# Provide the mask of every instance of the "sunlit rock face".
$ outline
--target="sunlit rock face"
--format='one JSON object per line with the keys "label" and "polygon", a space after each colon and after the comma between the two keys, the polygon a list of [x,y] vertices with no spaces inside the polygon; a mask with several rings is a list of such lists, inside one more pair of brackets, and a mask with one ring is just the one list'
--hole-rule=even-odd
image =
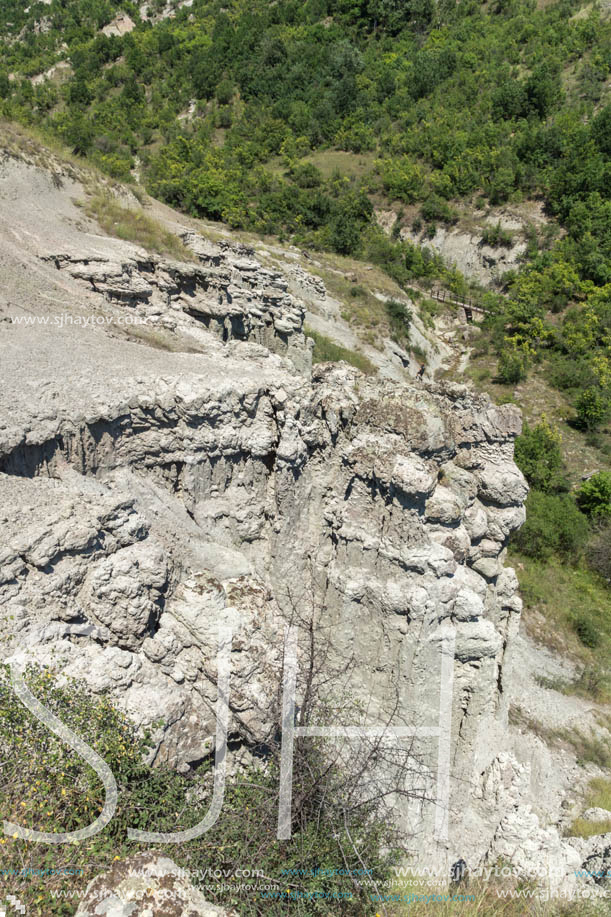
{"label": "sunlit rock face", "polygon": [[[285,624],[312,621],[330,673],[346,671],[335,691],[353,697],[366,722],[411,728],[422,799],[396,810],[420,854],[481,861],[492,848],[504,850],[499,826],[505,813],[494,779],[507,718],[506,683],[510,652],[520,612],[516,577],[503,564],[508,536],[523,520],[526,485],[513,460],[513,441],[520,428],[519,412],[454,384],[380,382],[342,364],[310,368],[310,348],[303,331],[304,310],[280,276],[260,267],[251,250],[183,235],[197,261],[185,264],[147,255],[131,244],[81,231],[67,204],[36,169],[12,176],[16,198],[37,192],[38,209],[18,238],[0,227],[6,287],[0,348],[0,525],[0,635],[5,660],[37,660],[106,692],[142,726],[162,720],[152,758],[187,771],[214,751],[218,632],[233,632],[230,734],[239,756],[277,732]],[[449,806],[439,819],[437,771],[443,744],[450,774]],[[119,333],[126,315],[148,320],[138,334]],[[50,317],[49,322],[13,322],[10,314]],[[108,319],[83,328],[73,320],[93,315]],[[308,642],[299,646],[301,665],[308,664]]]}

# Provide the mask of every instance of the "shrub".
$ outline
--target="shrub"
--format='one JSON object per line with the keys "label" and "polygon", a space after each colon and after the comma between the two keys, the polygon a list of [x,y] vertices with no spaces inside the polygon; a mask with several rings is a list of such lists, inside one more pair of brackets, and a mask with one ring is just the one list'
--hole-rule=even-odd
{"label": "shrub", "polygon": [[386,310],[389,317],[392,338],[398,342],[409,338],[409,329],[412,317],[411,313],[405,304],[395,300],[390,300],[386,302]]}
{"label": "shrub", "polygon": [[604,422],[608,415],[609,411],[609,400],[605,396],[603,392],[592,386],[583,391],[579,396],[576,404],[577,418],[580,425],[584,428],[591,431],[596,429]]}
{"label": "shrub", "polygon": [[423,185],[423,179],[421,169],[406,157],[403,157],[376,163],[380,173],[384,189],[391,198],[407,203],[412,203],[417,200],[421,193]]}
{"label": "shrub", "polygon": [[93,161],[107,174],[118,180],[125,181],[130,181],[131,177],[132,161],[130,156],[111,152],[109,153],[97,153],[92,156]]}
{"label": "shrub", "polygon": [[552,428],[548,422],[544,419],[532,429],[525,421],[522,434],[516,439],[515,448],[515,461],[531,486],[537,490],[547,493],[551,493],[567,488],[562,473],[563,464],[561,452],[561,436],[556,428]]}
{"label": "shrub", "polygon": [[217,121],[219,128],[227,129],[231,127],[233,118],[232,110],[231,106],[222,106],[218,111]]}
{"label": "shrub", "polygon": [[[231,877],[244,864],[253,864],[282,888],[297,889],[312,916],[328,914],[328,896],[338,899],[336,914],[352,917],[364,914],[370,900],[368,887],[356,888],[351,875],[365,864],[375,882],[389,879],[392,854],[379,852],[393,841],[384,821],[373,813],[372,804],[357,793],[358,779],[347,787],[337,766],[330,766],[317,740],[297,744],[293,777],[293,832],[290,840],[279,842],[276,836],[279,797],[277,757],[273,756],[256,768],[239,769],[227,782],[223,807],[214,830],[186,844],[159,845],[160,851],[172,857],[179,867],[201,875],[206,867]],[[144,762],[151,745],[105,698],[92,697],[84,685],[71,681],[60,687],[51,671],[30,666],[25,680],[36,697],[103,758],[112,771],[118,785],[118,805],[114,816],[102,832],[87,840],[54,848],[11,837],[2,845],[3,893],[14,891],[34,917],[67,917],[74,912],[74,903],[62,891],[68,872],[77,888],[84,888],[93,876],[140,849],[127,836],[127,828],[172,832],[187,829],[201,820],[210,806],[210,772],[207,764],[185,777],[163,766],[154,767]],[[106,791],[97,773],[23,706],[12,689],[7,666],[0,667],[0,751],[3,760],[2,801],[4,818],[24,827],[52,832],[76,830],[92,823],[102,810]],[[259,900],[247,888],[229,901],[222,887],[207,886],[206,896],[219,904],[236,905],[239,912],[250,917],[287,914],[284,898]],[[337,863],[346,868],[321,875],[319,867]],[[28,866],[27,882],[19,877],[25,862]],[[296,870],[287,885],[285,869]]]}
{"label": "shrub", "polygon": [[611,686],[608,669],[598,665],[589,665],[584,668],[573,684],[573,693],[584,696],[604,701],[608,700],[609,690]]}
{"label": "shrub", "polygon": [[595,377],[591,368],[585,359],[581,359],[565,354],[553,354],[549,360],[547,374],[552,385],[561,390],[567,391],[586,388],[595,382]]}
{"label": "shrub", "polygon": [[589,529],[586,519],[569,495],[551,495],[532,489],[526,501],[526,522],[514,537],[514,541],[520,551],[530,557],[545,560],[555,553],[563,557],[574,557],[579,554],[587,538]]}
{"label": "shrub", "polygon": [[513,244],[513,236],[510,232],[502,228],[499,221],[495,226],[487,226],[482,233],[482,243],[494,247],[505,247],[510,248]]}
{"label": "shrub", "polygon": [[0,71],[0,99],[6,99],[10,95],[11,89],[10,79],[9,81],[8,74],[4,71]]}
{"label": "shrub", "polygon": [[231,82],[224,78],[218,85],[216,91],[216,97],[220,106],[226,106],[231,102],[234,94],[234,88]]}
{"label": "shrub", "polygon": [[331,229],[330,240],[333,250],[340,254],[347,255],[354,254],[358,248],[360,240],[361,227],[358,220],[354,219],[348,211],[338,213]]}
{"label": "shrub", "polygon": [[[608,670],[597,664],[584,666],[580,674],[573,680],[567,679],[557,676],[552,678],[542,675],[535,675],[535,682],[548,690],[553,690],[568,696],[574,695],[582,697],[591,698],[604,702],[608,700],[611,684]],[[598,632],[590,620],[585,627],[594,631],[598,637]],[[577,623],[573,620],[573,626]]]}
{"label": "shrub", "polygon": [[299,163],[293,166],[289,171],[290,176],[299,187],[305,189],[310,189],[319,187],[322,183],[322,175],[319,169],[312,163],[307,162],[305,163]]}
{"label": "shrub", "polygon": [[592,476],[581,485],[576,497],[578,506],[588,516],[593,519],[602,519],[611,518],[611,471],[602,471]]}
{"label": "shrub", "polygon": [[508,384],[516,384],[525,379],[527,375],[528,363],[526,355],[517,350],[503,350],[500,355],[498,366],[498,380],[503,383]]}
{"label": "shrub", "polygon": [[575,631],[583,644],[589,648],[594,649],[600,644],[600,634],[596,627],[589,617],[577,616],[574,622]]}
{"label": "shrub", "polygon": [[423,203],[421,207],[421,217],[428,223],[434,223],[438,221],[446,223],[453,223],[457,221],[457,217],[456,213],[444,199],[432,193]]}

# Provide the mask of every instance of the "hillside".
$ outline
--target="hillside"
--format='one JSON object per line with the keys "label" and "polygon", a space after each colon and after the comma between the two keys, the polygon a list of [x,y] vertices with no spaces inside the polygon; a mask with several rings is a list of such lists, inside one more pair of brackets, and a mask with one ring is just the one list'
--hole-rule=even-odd
{"label": "hillside", "polygon": [[[407,768],[408,790],[394,805],[419,813],[407,836],[385,835],[414,866],[447,871],[449,862],[466,855],[471,870],[509,855],[517,882],[530,882],[533,844],[540,869],[553,871],[554,893],[581,894],[574,869],[593,872],[604,852],[609,766],[606,666],[610,639],[604,583],[578,561],[513,556],[527,608],[521,628],[517,577],[503,565],[509,533],[524,521],[524,480],[511,460],[519,415],[456,383],[430,381],[431,373],[451,374],[464,354],[458,342],[479,337],[458,309],[430,313],[374,267],[335,255],[313,254],[186,217],[119,185],[77,159],[50,150],[18,128],[5,125],[0,185],[4,426],[0,443],[4,544],[1,591],[3,660],[30,665],[31,688],[106,755],[120,778],[120,812],[110,829],[52,862],[79,872],[24,883],[17,866],[28,855],[43,868],[25,839],[2,849],[2,868],[14,870],[8,888],[36,914],[73,914],[74,906],[49,899],[49,889],[85,889],[86,869],[107,870],[105,895],[113,894],[114,857],[125,872],[140,862],[124,831],[143,811],[173,831],[174,819],[156,809],[155,794],[207,794],[215,686],[213,645],[218,618],[240,628],[232,659],[235,670],[229,797],[216,841],[164,847],[166,869],[235,868],[256,849],[276,882],[289,860],[313,876],[296,879],[295,892],[307,897],[348,896],[338,913],[361,915],[370,901],[341,874],[330,883],[315,872],[321,856],[337,862],[337,817],[356,819],[373,875],[400,894],[405,887],[375,850],[382,824],[392,825],[379,790],[348,769],[348,784],[315,770],[324,757],[300,758],[297,787],[305,795],[304,823],[290,847],[276,848],[277,778],[274,768],[275,685],[282,672],[277,640],[298,606],[305,672],[312,633],[325,665],[314,669],[318,709],[329,715],[324,693],[330,687],[340,721],[415,723],[437,716],[438,692],[431,687],[440,617],[456,622],[454,721],[448,844],[434,844],[432,800],[417,789],[438,750],[426,739],[379,762],[380,747],[374,746],[377,780],[394,780],[392,767]],[[0,679],[1,746],[14,749],[4,797],[15,822],[53,830],[56,823],[85,824],[103,803],[99,782],[15,705]],[[402,342],[367,343],[364,316],[379,315],[378,335],[392,333],[390,301],[411,317]],[[368,369],[366,377],[345,365],[308,368],[335,345],[344,341],[341,357]],[[499,877],[479,888],[491,915],[513,884]],[[348,805],[355,788],[375,790],[364,823]],[[240,913],[286,913],[285,902],[252,910],[252,893],[232,898]],[[139,760],[147,747],[136,725],[151,731],[157,766],[151,771]],[[429,365],[425,381],[416,381],[411,336]],[[559,471],[545,437],[537,473]],[[36,788],[58,786],[63,789],[39,808]],[[578,602],[587,627],[578,632],[567,602]],[[206,885],[206,896],[222,905],[229,903],[221,886]],[[353,296],[343,277],[352,273],[368,290]],[[176,803],[180,826],[194,823],[196,814]],[[22,756],[45,740],[50,759]],[[319,328],[312,355],[303,320]],[[271,760],[263,778],[257,766],[261,748]],[[77,679],[65,694],[64,677]],[[587,895],[600,894],[590,878]]]}
{"label": "hillside", "polygon": [[142,182],[150,193],[191,215],[225,222],[230,228],[288,237],[301,248],[329,250],[375,263],[403,287],[441,282],[461,296],[476,296],[494,313],[493,347],[501,380],[517,384],[535,363],[545,362],[552,385],[561,390],[582,426],[594,437],[609,417],[609,296],[611,248],[609,73],[611,69],[611,20],[607,4],[500,2],[495,4],[328,0],[294,2],[142,4],[53,0],[28,6],[8,1],[0,12],[0,95],[3,115],[42,128],[116,178]]}

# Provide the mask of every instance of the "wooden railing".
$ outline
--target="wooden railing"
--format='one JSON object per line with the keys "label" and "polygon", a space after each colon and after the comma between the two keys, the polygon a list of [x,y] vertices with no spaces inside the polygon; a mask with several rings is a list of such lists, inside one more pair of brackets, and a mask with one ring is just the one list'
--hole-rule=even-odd
{"label": "wooden railing", "polygon": [[467,322],[473,323],[473,314],[484,315],[490,311],[485,309],[480,306],[474,304],[472,299],[464,300],[460,300],[453,298],[453,294],[449,291],[445,289],[436,289],[432,288],[429,292],[430,297],[442,302],[452,304],[464,309]]}

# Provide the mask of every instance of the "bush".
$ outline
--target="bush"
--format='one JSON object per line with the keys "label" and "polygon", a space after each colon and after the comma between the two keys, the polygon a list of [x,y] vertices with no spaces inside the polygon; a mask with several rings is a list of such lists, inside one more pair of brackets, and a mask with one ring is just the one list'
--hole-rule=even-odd
{"label": "bush", "polygon": [[561,390],[566,391],[584,389],[593,384],[595,377],[591,368],[585,359],[581,359],[565,354],[553,354],[549,360],[547,371],[548,378],[552,385]]}
{"label": "bush", "polygon": [[577,399],[576,408],[578,421],[581,426],[589,431],[597,429],[605,420],[609,413],[609,400],[605,396],[603,392],[592,386],[583,391]]}
{"label": "bush", "polygon": [[217,123],[220,128],[227,129],[231,127],[233,115],[231,106],[224,106],[218,109]]}
{"label": "bush", "polygon": [[390,300],[386,302],[386,309],[389,319],[392,338],[399,343],[403,340],[409,339],[409,329],[412,317],[411,313],[405,304],[394,300]]}
{"label": "bush", "polygon": [[453,223],[457,221],[457,217],[456,213],[444,199],[432,193],[423,203],[421,207],[421,217],[428,223],[442,222],[447,223]]}
{"label": "bush", "polygon": [[522,434],[516,439],[515,448],[515,461],[531,486],[537,490],[547,493],[551,493],[568,488],[562,473],[563,465],[561,450],[561,437],[557,429],[551,427],[545,418],[538,425],[531,429],[525,421]]}
{"label": "bush", "polygon": [[530,557],[544,560],[555,554],[568,558],[577,556],[585,544],[589,531],[587,520],[577,507],[573,499],[568,495],[550,495],[533,489],[526,500],[526,522],[514,537],[514,542],[520,551]]}
{"label": "bush", "polygon": [[0,99],[6,99],[10,95],[11,89],[11,85],[9,80],[8,75],[5,71],[0,71]]}
{"label": "bush", "polygon": [[589,648],[594,649],[600,644],[600,635],[596,627],[590,619],[582,616],[577,616],[574,623],[576,633],[583,644]]}
{"label": "bush", "polygon": [[412,203],[420,197],[423,185],[423,180],[421,169],[406,157],[376,163],[380,173],[384,189],[391,198],[406,203]]}
{"label": "bush", "polygon": [[216,91],[216,97],[220,106],[225,106],[229,105],[233,98],[234,92],[234,88],[231,82],[224,78],[218,85]]}
{"label": "bush", "polygon": [[[328,896],[337,897],[336,914],[357,917],[367,911],[369,888],[356,889],[351,875],[365,864],[374,881],[384,882],[390,878],[391,854],[380,854],[380,847],[387,849],[392,837],[367,800],[350,798],[350,788],[338,782],[338,769],[329,765],[317,740],[296,745],[293,799],[294,814],[292,838],[279,843],[276,836],[278,809],[278,767],[274,756],[256,768],[240,769],[228,779],[222,810],[214,830],[186,844],[158,845],[161,852],[173,858],[179,867],[200,876],[207,867],[229,876],[245,864],[252,864],[287,889],[285,869],[296,869],[288,885],[308,901],[308,915],[328,914]],[[139,852],[139,845],[127,838],[127,828],[172,832],[186,829],[198,823],[209,809],[211,784],[208,763],[186,777],[164,767],[144,763],[152,745],[105,698],[93,697],[84,685],[71,681],[61,687],[51,671],[32,666],[26,672],[26,682],[36,697],[103,758],[112,771],[118,786],[117,812],[103,831],[87,840],[55,848],[14,838],[2,841],[3,893],[14,892],[33,917],[67,917],[74,913],[74,902],[63,897],[67,873],[73,878],[75,891],[85,886],[95,874],[109,869],[114,861]],[[98,774],[24,707],[13,691],[7,666],[0,667],[0,751],[3,760],[2,791],[3,817],[17,825],[50,832],[71,831],[90,825],[100,813],[106,794]],[[259,899],[247,888],[227,901],[227,893],[209,886],[205,895],[216,903],[236,906],[240,914],[256,917],[286,915],[286,899]],[[321,875],[319,868],[333,862],[346,867]],[[25,862],[29,866],[27,881],[19,877]]]}
{"label": "bush", "polygon": [[516,384],[525,379],[527,375],[528,363],[526,355],[516,350],[503,350],[500,355],[498,366],[498,380],[505,384]]}
{"label": "bush", "polygon": [[513,244],[513,236],[510,232],[501,228],[500,221],[494,226],[487,226],[482,234],[482,243],[494,247],[505,247],[510,248]]}
{"label": "bush", "polygon": [[581,485],[576,497],[578,506],[588,516],[593,519],[602,519],[611,518],[611,471],[602,471],[592,476]]}
{"label": "bush", "polygon": [[318,188],[322,183],[322,175],[319,169],[312,163],[307,162],[305,163],[299,163],[293,166],[289,171],[291,178],[300,188],[307,189]]}
{"label": "bush", "polygon": [[123,181],[131,181],[132,160],[130,156],[111,152],[109,153],[97,153],[93,154],[92,159],[105,173],[118,180]]}

